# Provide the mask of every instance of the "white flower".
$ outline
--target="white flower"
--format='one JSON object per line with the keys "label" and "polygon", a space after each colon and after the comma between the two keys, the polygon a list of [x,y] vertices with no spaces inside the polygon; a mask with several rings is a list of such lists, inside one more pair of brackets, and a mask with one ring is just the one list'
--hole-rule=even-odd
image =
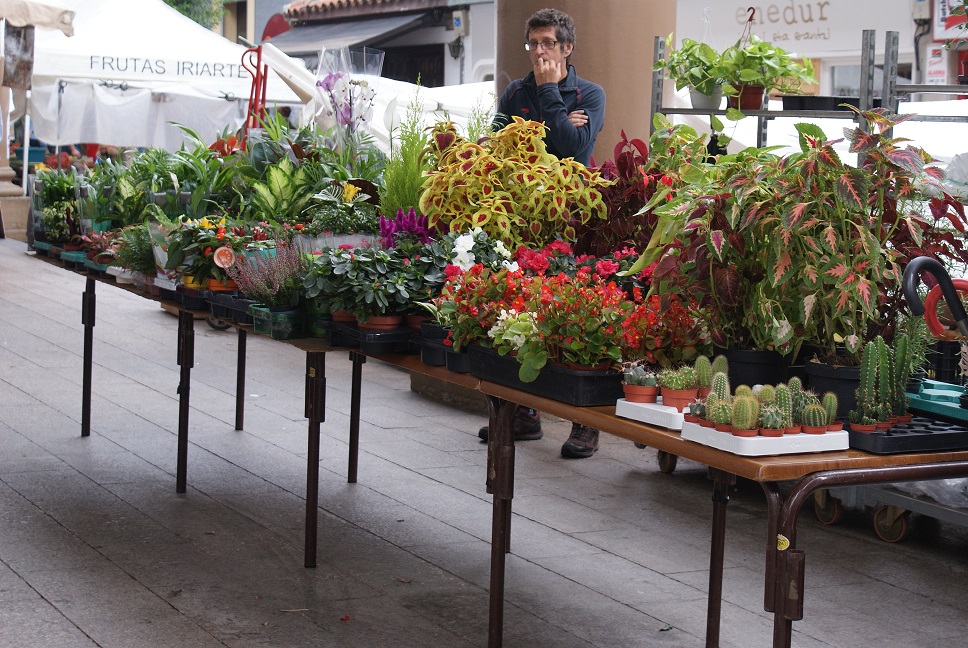
{"label": "white flower", "polygon": [[512,272],[515,272],[519,270],[519,264],[515,261],[511,261],[505,260],[502,264],[504,268]]}
{"label": "white flower", "polygon": [[502,240],[498,240],[495,244],[494,248],[497,254],[498,254],[506,259],[511,259],[512,253],[505,245]]}
{"label": "white flower", "polygon": [[452,262],[464,271],[468,270],[475,264],[476,260],[475,255],[469,251],[457,251],[454,255]]}

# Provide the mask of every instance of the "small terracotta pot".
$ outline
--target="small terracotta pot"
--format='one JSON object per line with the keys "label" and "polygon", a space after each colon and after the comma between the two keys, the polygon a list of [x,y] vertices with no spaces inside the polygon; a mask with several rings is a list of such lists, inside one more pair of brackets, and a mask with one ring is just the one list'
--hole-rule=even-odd
{"label": "small terracotta pot", "polygon": [[738,94],[734,95],[728,97],[727,101],[730,108],[737,108],[740,110],[759,110],[763,109],[766,97],[764,87],[759,85],[744,84],[737,86]]}
{"label": "small terracotta pot", "polygon": [[731,432],[733,436],[742,437],[756,437],[758,434],[758,430],[754,429],[742,430],[732,429]]}
{"label": "small terracotta pot", "polygon": [[698,387],[698,398],[704,400],[705,400],[711,391],[711,386],[705,387]]}
{"label": "small terracotta pot", "polygon": [[801,425],[795,425],[794,426],[788,427],[784,429],[784,434],[790,435],[795,434],[799,434],[801,431]]}
{"label": "small terracotta pot", "polygon": [[732,433],[732,428],[731,424],[717,424],[713,425],[717,431],[727,433]]}
{"label": "small terracotta pot", "polygon": [[708,428],[714,428],[715,426],[713,422],[706,419],[699,419],[698,423],[701,427]]}
{"label": "small terracotta pot", "polygon": [[803,425],[802,428],[804,433],[809,434],[825,434],[827,430],[827,426],[815,426]]}
{"label": "small terracotta pot", "polygon": [[890,429],[893,425],[888,421],[882,422],[878,421],[875,426],[875,429],[880,430],[886,430]]}
{"label": "small terracotta pot", "polygon": [[700,420],[699,419],[698,417],[687,412],[683,414],[684,420],[685,422],[696,423]]}
{"label": "small terracotta pot", "polygon": [[844,428],[844,421],[835,421],[827,426],[827,431],[830,432],[842,431]]}
{"label": "small terracotta pot", "polygon": [[854,423],[850,423],[850,431],[861,433],[870,433],[875,431],[877,425],[873,425]]}
{"label": "small terracotta pot", "polygon": [[228,279],[222,281],[214,279],[209,279],[207,282],[207,289],[211,291],[228,291],[237,290],[238,286],[234,280]]}
{"label": "small terracotta pot", "polygon": [[347,310],[332,310],[330,314],[333,321],[346,323],[355,322],[356,319],[352,312]]}
{"label": "small terracotta pot", "polygon": [[398,329],[402,322],[402,316],[398,315],[394,316],[370,316],[365,320],[359,320],[358,325],[361,330],[378,331],[386,331]]}
{"label": "small terracotta pot", "polygon": [[759,428],[759,435],[765,437],[782,437],[784,434],[784,428],[777,429]]}
{"label": "small terracotta pot", "polygon": [[661,391],[663,405],[673,407],[680,412],[697,398],[698,389],[674,390],[663,388]]}
{"label": "small terracotta pot", "polygon": [[640,403],[655,403],[657,400],[658,388],[655,386],[633,385],[623,383],[623,389],[626,401]]}
{"label": "small terracotta pot", "polygon": [[910,423],[913,419],[914,415],[910,413],[906,413],[898,416],[898,423]]}

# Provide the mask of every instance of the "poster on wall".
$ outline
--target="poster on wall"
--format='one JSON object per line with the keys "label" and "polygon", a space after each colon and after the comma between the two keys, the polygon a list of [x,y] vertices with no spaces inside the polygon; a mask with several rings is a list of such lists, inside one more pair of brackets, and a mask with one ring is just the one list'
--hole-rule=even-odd
{"label": "poster on wall", "polygon": [[967,35],[964,15],[955,16],[951,15],[952,9],[963,4],[963,0],[934,0],[933,23],[933,40],[942,42],[951,39],[963,39]]}
{"label": "poster on wall", "polygon": [[948,82],[948,56],[949,52],[942,46],[928,48],[925,69],[925,83],[935,85],[946,85]]}

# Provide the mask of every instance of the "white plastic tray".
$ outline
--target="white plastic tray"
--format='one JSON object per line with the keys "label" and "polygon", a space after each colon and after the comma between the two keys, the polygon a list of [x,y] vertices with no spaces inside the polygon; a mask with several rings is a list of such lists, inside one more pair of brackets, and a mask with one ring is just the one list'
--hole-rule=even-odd
{"label": "white plastic tray", "polygon": [[802,433],[777,437],[740,437],[727,433],[717,431],[713,428],[705,428],[695,423],[683,422],[681,429],[683,439],[692,441],[743,456],[762,456],[846,450],[849,446],[849,435],[848,431],[827,432],[823,434],[810,434]]}
{"label": "white plastic tray", "polygon": [[618,399],[616,403],[616,415],[621,417],[628,418],[656,426],[674,430],[681,430],[684,422],[683,414],[673,407],[662,405],[660,395],[657,403],[642,403],[630,402],[624,399]]}

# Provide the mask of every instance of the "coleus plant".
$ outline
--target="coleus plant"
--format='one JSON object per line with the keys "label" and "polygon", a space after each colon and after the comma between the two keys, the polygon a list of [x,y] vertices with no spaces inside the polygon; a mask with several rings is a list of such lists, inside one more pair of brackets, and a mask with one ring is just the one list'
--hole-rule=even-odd
{"label": "coleus plant", "polygon": [[611,183],[598,173],[569,158],[559,159],[547,152],[543,139],[545,125],[515,117],[509,125],[479,143],[467,141],[458,135],[453,123],[439,122],[433,129],[430,146],[425,153],[435,162],[423,186],[418,210],[428,216],[431,228],[441,231],[462,232],[480,228],[491,237],[515,246],[522,244],[541,246],[559,237],[573,241],[576,234],[575,225],[607,217],[602,190]]}

